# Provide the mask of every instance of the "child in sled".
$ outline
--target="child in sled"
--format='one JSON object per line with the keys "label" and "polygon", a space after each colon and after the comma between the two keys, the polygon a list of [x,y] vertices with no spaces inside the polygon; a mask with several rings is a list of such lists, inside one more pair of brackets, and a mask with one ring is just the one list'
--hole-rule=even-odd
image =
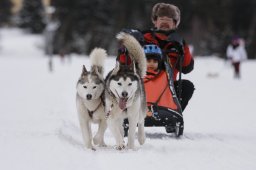
{"label": "child in sled", "polygon": [[[148,109],[147,116],[145,120],[145,126],[164,126],[170,128],[165,130],[168,132],[174,132],[176,124],[179,121],[182,126],[179,130],[183,127],[183,120],[181,112],[181,107],[177,97],[173,85],[169,83],[174,82],[169,80],[174,78],[169,76],[166,70],[164,60],[164,56],[160,48],[156,45],[152,44],[144,45],[144,51],[146,56],[147,62],[147,73],[143,80],[144,80],[145,91],[146,93],[146,98]],[[178,132],[177,136],[182,135],[183,128],[182,131]]]}
{"label": "child in sled", "polygon": [[145,45],[144,47],[144,51],[146,55],[147,63],[147,73],[145,77],[144,78],[144,82],[146,94],[146,98],[149,109],[147,114],[148,116],[152,116],[152,111],[150,107],[151,105],[156,104],[165,107],[174,109],[178,109],[175,103],[172,98],[173,98],[171,92],[169,88],[169,83],[166,71],[165,70],[163,64],[163,55],[161,50],[157,45],[151,44],[149,45]]}

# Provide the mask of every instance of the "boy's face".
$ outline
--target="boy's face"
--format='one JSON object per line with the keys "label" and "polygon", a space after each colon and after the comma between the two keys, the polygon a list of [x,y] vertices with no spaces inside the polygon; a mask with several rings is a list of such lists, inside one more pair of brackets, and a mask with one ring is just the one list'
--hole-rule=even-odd
{"label": "boy's face", "polygon": [[158,18],[154,21],[153,22],[154,26],[159,30],[168,31],[175,29],[176,27],[175,23],[173,19],[165,16],[161,17],[156,17]]}
{"label": "boy's face", "polygon": [[150,70],[157,70],[158,68],[158,60],[154,59],[147,59],[147,69]]}

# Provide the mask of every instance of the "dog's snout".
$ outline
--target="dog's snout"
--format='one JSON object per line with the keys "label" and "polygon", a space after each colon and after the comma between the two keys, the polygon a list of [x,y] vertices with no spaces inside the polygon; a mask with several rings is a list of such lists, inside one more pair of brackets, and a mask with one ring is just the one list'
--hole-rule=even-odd
{"label": "dog's snout", "polygon": [[87,94],[86,97],[89,101],[92,97],[92,95],[91,94]]}
{"label": "dog's snout", "polygon": [[122,92],[122,97],[126,98],[128,95],[129,94],[125,91]]}

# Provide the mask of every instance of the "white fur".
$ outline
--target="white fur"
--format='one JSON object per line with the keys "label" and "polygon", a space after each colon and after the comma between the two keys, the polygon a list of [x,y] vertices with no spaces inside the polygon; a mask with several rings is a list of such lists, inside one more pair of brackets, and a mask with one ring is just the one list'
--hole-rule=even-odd
{"label": "white fur", "polygon": [[104,62],[107,56],[106,50],[101,48],[94,48],[90,54],[89,57],[90,55],[90,59],[91,65],[93,65],[103,67],[104,67]]}
{"label": "white fur", "polygon": [[[77,89],[76,102],[77,110],[81,129],[82,133],[83,140],[86,148],[95,150],[92,143],[92,139],[95,145],[106,146],[104,139],[104,134],[107,127],[107,124],[105,119],[105,115],[103,103],[100,97],[104,91],[104,82],[100,83],[96,83],[93,78],[92,73],[86,71],[81,74],[80,80],[84,81],[78,81],[76,88]],[[105,59],[107,55],[104,49],[94,49],[90,55],[91,62],[93,63],[92,66],[97,66],[102,67],[104,62],[104,57]],[[100,125],[96,134],[93,139],[92,136],[91,123],[96,123]],[[88,110],[92,111],[96,110],[93,114],[92,119],[89,115]],[[102,80],[103,74],[102,72],[100,76],[98,72],[97,74],[93,74],[98,76],[98,78]],[[89,100],[86,95],[91,95],[91,99]]]}
{"label": "white fur", "polygon": [[[127,92],[128,96],[128,101],[134,96],[138,86],[138,81],[131,81],[130,77],[129,79],[128,77],[125,81],[122,77],[118,80],[120,81],[113,81],[115,80],[110,81],[110,87],[109,87],[111,91],[115,94],[116,97],[122,96],[122,92]],[[119,82],[122,85],[118,85]]]}
{"label": "white fur", "polygon": [[[143,96],[139,94],[138,93],[137,97],[135,93],[138,88],[138,81],[133,81],[131,86],[126,86],[131,82],[128,77],[125,81],[122,77],[118,82],[122,82],[122,86],[117,85],[117,81],[114,80],[110,81],[110,87],[111,91],[113,91],[115,96],[118,100],[119,96],[121,96],[123,91],[129,92],[128,93],[128,100],[126,106],[128,111],[124,111],[120,109],[118,104],[115,102],[110,101],[112,100],[106,100],[106,109],[111,108],[109,110],[111,110],[110,115],[107,122],[108,122],[109,127],[112,132],[113,133],[116,140],[117,149],[123,149],[125,146],[123,142],[123,136],[124,134],[122,125],[124,118],[128,118],[129,122],[128,144],[128,148],[130,149],[134,149],[135,133],[137,125],[138,123],[138,140],[141,145],[144,144],[145,140],[144,125],[144,119],[146,115],[145,108],[144,109],[141,103],[141,99]],[[110,107],[113,103],[113,108]]]}
{"label": "white fur", "polygon": [[[135,71],[130,73],[139,78],[138,79],[132,80],[128,75],[125,79],[120,71],[120,66],[117,62],[116,66],[106,79],[106,83],[105,100],[106,98],[105,107],[106,112],[109,116],[107,122],[110,129],[115,138],[116,142],[117,149],[121,149],[125,148],[124,139],[124,130],[122,125],[124,118],[128,118],[129,123],[128,144],[127,144],[129,149],[134,149],[135,145],[135,132],[138,123],[138,140],[141,145],[145,143],[144,121],[146,114],[146,105],[144,87],[141,77],[145,75],[146,67],[146,61],[144,52],[137,40],[130,35],[125,33],[121,33],[116,36],[120,41],[127,49],[133,60],[138,66],[138,68],[135,67]],[[127,92],[127,101],[125,110],[121,110],[118,102],[122,96],[122,92]],[[118,75],[121,77],[117,80],[111,77]]]}

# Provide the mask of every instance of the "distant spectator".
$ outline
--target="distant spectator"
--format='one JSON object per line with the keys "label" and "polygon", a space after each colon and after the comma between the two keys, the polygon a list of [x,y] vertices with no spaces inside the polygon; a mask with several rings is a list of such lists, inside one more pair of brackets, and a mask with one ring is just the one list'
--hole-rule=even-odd
{"label": "distant spectator", "polygon": [[240,68],[240,63],[245,60],[247,59],[247,55],[242,39],[238,38],[240,37],[234,36],[236,37],[233,37],[230,45],[228,45],[226,53],[228,59],[231,60],[234,70],[234,76],[235,78],[239,78],[241,77]]}

